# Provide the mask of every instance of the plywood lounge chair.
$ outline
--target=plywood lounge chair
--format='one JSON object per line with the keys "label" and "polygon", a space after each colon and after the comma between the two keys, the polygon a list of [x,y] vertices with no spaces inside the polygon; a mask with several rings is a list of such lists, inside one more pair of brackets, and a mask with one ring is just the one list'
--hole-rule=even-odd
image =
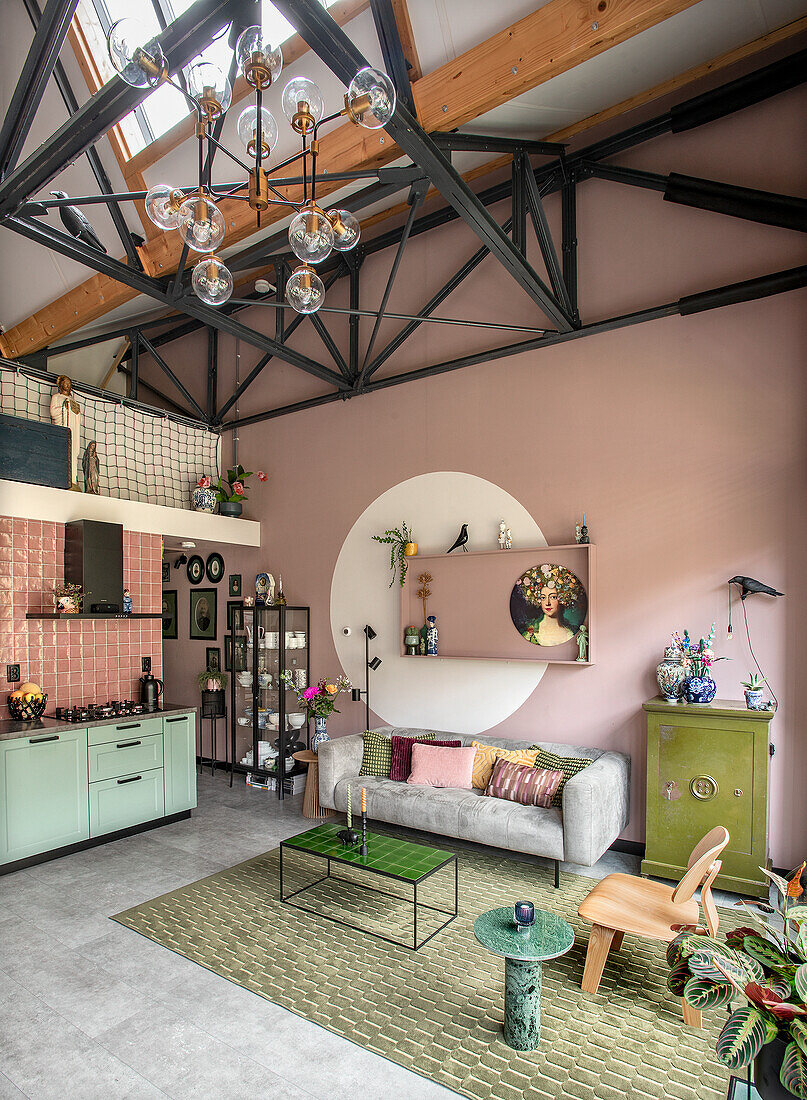
{"label": "plywood lounge chair", "polygon": [[[719,826],[711,830],[694,848],[688,860],[688,868],[675,889],[657,881],[619,873],[609,875],[595,886],[580,906],[577,913],[591,925],[582,983],[583,991],[597,993],[609,952],[620,948],[625,932],[648,939],[670,942],[678,934],[670,928],[675,924],[700,925],[702,907],[709,934],[716,935],[719,919],[710,888],[722,865],[719,856],[731,838],[725,827]],[[684,1022],[694,1027],[701,1027],[701,1014],[682,1001]],[[698,886],[702,886],[700,906],[693,896]]]}

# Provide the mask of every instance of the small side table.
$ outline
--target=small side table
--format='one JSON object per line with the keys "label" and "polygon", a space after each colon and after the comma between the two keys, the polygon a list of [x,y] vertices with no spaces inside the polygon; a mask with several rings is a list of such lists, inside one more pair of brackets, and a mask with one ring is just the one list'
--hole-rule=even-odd
{"label": "small side table", "polygon": [[526,931],[520,931],[515,927],[513,907],[505,907],[483,913],[475,922],[474,933],[481,945],[505,959],[504,1040],[513,1050],[528,1051],[536,1049],[540,1042],[540,1007],[543,961],[561,956],[570,950],[574,942],[574,931],[565,920],[550,912],[535,909],[535,923]]}
{"label": "small side table", "polygon": [[332,811],[321,806],[319,800],[318,775],[318,754],[311,750],[303,750],[293,754],[293,759],[308,766],[302,813],[304,817],[314,819],[322,819],[332,815]]}

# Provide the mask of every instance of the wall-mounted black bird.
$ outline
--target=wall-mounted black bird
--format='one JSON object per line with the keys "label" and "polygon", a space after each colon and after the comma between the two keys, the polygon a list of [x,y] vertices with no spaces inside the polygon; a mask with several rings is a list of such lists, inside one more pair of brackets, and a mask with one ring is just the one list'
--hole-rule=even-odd
{"label": "wall-mounted black bird", "polygon": [[467,552],[468,532],[468,524],[463,524],[455,541],[446,553],[449,553],[461,546],[463,551]]}
{"label": "wall-mounted black bird", "polygon": [[[106,249],[98,237],[92,225],[80,210],[71,205],[59,206],[59,216],[64,227],[71,235],[89,246],[106,253]],[[55,197],[62,199],[70,197],[63,191],[54,191],[50,193]]]}
{"label": "wall-mounted black bird", "polygon": [[776,597],[785,595],[783,593],[753,578],[742,576],[735,576],[728,581],[728,584],[734,584],[741,588],[741,600],[744,601],[749,594],[765,594]]}

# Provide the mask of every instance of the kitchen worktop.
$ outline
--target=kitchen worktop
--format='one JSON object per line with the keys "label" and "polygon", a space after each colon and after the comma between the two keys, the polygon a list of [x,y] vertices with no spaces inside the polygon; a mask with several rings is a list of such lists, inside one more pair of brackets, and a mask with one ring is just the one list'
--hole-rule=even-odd
{"label": "kitchen worktop", "polygon": [[100,726],[135,722],[161,716],[196,712],[196,707],[169,704],[157,711],[145,712],[137,715],[115,716],[92,721],[70,723],[45,716],[34,722],[26,722],[10,719],[0,721],[0,742],[57,730],[85,729]]}

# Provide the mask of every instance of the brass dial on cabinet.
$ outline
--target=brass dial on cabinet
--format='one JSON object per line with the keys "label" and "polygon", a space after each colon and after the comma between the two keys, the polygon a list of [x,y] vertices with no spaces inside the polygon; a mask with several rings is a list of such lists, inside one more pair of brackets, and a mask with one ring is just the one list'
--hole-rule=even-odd
{"label": "brass dial on cabinet", "polygon": [[708,775],[694,776],[690,783],[690,789],[693,796],[702,801],[708,801],[714,798],[718,791],[718,785],[715,779]]}

